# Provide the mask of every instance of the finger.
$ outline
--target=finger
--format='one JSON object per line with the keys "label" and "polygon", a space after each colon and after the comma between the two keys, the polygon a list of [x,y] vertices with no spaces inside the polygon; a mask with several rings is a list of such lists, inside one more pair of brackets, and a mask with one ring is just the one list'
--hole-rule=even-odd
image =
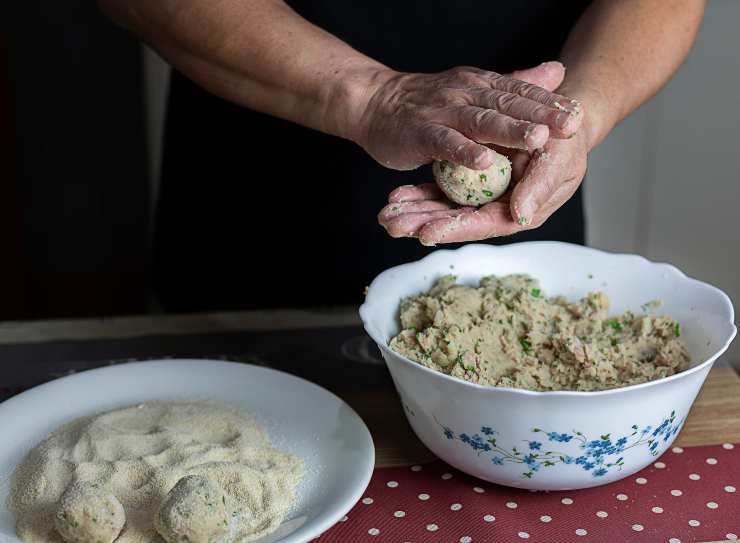
{"label": "finger", "polygon": [[476,170],[483,170],[487,168],[493,163],[494,157],[493,151],[487,147],[471,140],[456,130],[443,125],[430,123],[422,127],[418,133],[420,140],[420,151],[430,158],[437,160],[444,160]]}
{"label": "finger", "polygon": [[444,243],[474,241],[496,237],[511,235],[521,231],[539,227],[572,196],[580,184],[575,179],[561,185],[528,225],[522,225],[513,219],[507,205],[499,201],[490,203],[464,217],[456,218],[443,218],[429,222],[422,227],[417,234],[422,244],[427,245],[435,245],[439,243]]}
{"label": "finger", "polygon": [[391,192],[388,200],[390,203],[401,202],[425,200],[431,200],[444,198],[444,195],[435,183],[426,183],[418,185],[406,185],[398,187]]}
{"label": "finger", "polygon": [[543,147],[549,138],[549,130],[547,126],[526,121],[517,120],[493,110],[472,106],[463,106],[446,110],[447,123],[474,141],[482,143],[494,143],[506,147],[533,150]]}
{"label": "finger", "polygon": [[508,205],[497,201],[486,205],[472,212],[449,218],[441,218],[427,223],[418,231],[418,236],[422,244],[431,246],[441,243],[461,242],[479,240],[500,235],[506,235],[510,230],[515,232],[518,226],[511,218]]}
{"label": "finger", "polygon": [[563,182],[563,173],[569,165],[565,163],[565,159],[562,153],[546,151],[536,151],[530,160],[522,177],[513,189],[511,199],[511,210],[514,220],[522,224],[527,224],[532,220],[539,210],[552,196]]}
{"label": "finger", "polygon": [[512,167],[511,179],[515,181],[521,180],[531,157],[529,153],[521,151],[516,151],[509,154],[509,157]]}
{"label": "finger", "polygon": [[575,113],[580,111],[580,102],[559,94],[555,93],[533,84],[510,77],[497,74],[492,77],[492,87],[497,90],[521,96],[522,97],[564,111]]}
{"label": "finger", "polygon": [[523,70],[514,71],[508,75],[509,77],[541,87],[549,91],[553,91],[561,85],[565,75],[565,67],[560,62],[554,61],[545,62],[535,67]]}
{"label": "finger", "polygon": [[442,219],[447,219],[465,214],[472,213],[473,208],[465,207],[446,210],[412,213],[408,213],[392,218],[384,226],[391,237],[408,237],[416,235],[419,229],[431,221]]}
{"label": "finger", "polygon": [[[571,137],[580,126],[583,118],[582,110],[579,105],[577,111],[570,111],[566,109],[558,102],[559,106],[552,105],[498,89],[491,90],[483,89],[477,89],[470,92],[473,103],[471,105],[492,109],[514,118],[529,121],[534,123],[547,125],[550,130],[550,136],[556,138],[563,139]],[[545,89],[540,89],[546,93]]]}
{"label": "finger", "polygon": [[438,200],[423,200],[421,201],[409,202],[391,203],[385,206],[378,215],[378,221],[382,224],[393,218],[406,213],[415,213],[429,211],[452,209],[455,205],[448,201]]}

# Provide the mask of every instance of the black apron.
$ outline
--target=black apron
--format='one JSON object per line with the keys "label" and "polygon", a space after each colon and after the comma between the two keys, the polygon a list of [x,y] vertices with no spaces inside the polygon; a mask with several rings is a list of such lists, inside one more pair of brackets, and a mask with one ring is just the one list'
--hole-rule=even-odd
{"label": "black apron", "polygon": [[[364,288],[382,269],[418,259],[431,251],[414,239],[391,239],[375,218],[395,186],[431,181],[429,165],[407,173],[383,168],[353,143],[229,103],[208,93],[176,72],[172,75],[165,132],[161,190],[156,221],[154,259],[156,292],[166,311],[181,311],[361,304]],[[327,0],[300,0],[290,3],[299,14],[342,39],[360,51],[399,71],[436,72],[460,65],[469,65],[504,73],[556,59],[570,29],[589,2],[518,1],[514,2],[479,1]],[[486,242],[497,244],[539,239],[585,242],[581,190],[539,229]]]}

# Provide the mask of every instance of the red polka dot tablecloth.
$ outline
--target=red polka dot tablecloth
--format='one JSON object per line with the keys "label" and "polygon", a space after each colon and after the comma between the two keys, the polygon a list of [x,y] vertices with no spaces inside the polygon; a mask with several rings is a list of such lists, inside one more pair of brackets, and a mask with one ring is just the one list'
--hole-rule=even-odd
{"label": "red polka dot tablecloth", "polygon": [[344,519],[315,541],[322,543],[499,543],[530,541],[535,542],[648,542],[683,543],[707,541],[738,540],[740,533],[740,445],[728,444],[683,448],[675,447],[647,468],[620,481],[600,487],[576,491],[534,492],[493,485],[465,475],[440,462],[418,467],[377,469],[363,497]]}

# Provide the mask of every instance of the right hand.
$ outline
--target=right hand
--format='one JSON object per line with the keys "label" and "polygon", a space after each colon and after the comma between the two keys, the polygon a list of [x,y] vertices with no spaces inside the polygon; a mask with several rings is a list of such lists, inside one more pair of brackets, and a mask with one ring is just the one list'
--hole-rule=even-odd
{"label": "right hand", "polygon": [[435,160],[445,160],[478,170],[491,166],[493,155],[489,145],[528,150],[541,149],[550,138],[565,139],[575,134],[583,118],[579,101],[545,90],[557,88],[564,78],[564,67],[558,62],[546,62],[537,67],[506,75],[469,67],[460,67],[435,74],[419,74],[390,72],[381,77],[381,82],[370,97],[353,138],[379,163],[389,168],[400,170],[410,170]]}

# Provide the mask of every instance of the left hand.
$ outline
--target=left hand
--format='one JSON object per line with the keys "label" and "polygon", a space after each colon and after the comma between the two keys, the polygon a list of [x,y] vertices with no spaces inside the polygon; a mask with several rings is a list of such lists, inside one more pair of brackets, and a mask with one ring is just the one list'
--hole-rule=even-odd
{"label": "left hand", "polygon": [[397,188],[389,195],[389,203],[379,214],[379,221],[392,237],[418,237],[423,245],[432,245],[443,243],[471,241],[513,234],[520,231],[540,226],[575,193],[585,175],[589,148],[586,131],[581,129],[570,139],[550,139],[543,148],[530,153],[526,151],[497,148],[498,152],[507,154],[512,162],[512,187],[502,198],[478,208],[462,207],[447,200],[434,182],[412,187],[408,185]]}

